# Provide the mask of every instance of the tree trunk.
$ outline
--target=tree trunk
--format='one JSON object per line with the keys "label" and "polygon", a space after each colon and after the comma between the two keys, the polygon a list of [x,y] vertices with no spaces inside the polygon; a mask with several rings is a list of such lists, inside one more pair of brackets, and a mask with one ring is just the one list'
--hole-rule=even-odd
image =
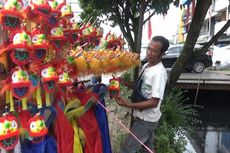
{"label": "tree trunk", "polygon": [[138,33],[138,37],[136,47],[136,51],[139,55],[140,51],[142,42],[142,35],[143,27],[144,15],[146,7],[146,3],[145,0],[141,0],[140,2],[141,4],[140,11],[139,22]]}
{"label": "tree trunk", "polygon": [[166,87],[165,94],[166,97],[170,92],[172,88],[176,85],[176,83],[180,76],[185,66],[191,57],[192,55],[193,49],[199,35],[204,19],[211,4],[211,0],[197,0],[195,11],[187,37],[181,54],[178,58],[170,73]]}

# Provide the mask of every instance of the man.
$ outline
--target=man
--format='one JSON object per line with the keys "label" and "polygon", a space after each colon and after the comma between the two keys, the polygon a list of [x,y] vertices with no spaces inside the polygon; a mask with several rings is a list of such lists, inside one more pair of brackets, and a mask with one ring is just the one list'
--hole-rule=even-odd
{"label": "man", "polygon": [[[133,89],[132,99],[132,103],[129,102],[121,97],[114,98],[119,105],[135,109],[133,113],[134,118],[134,122],[131,130],[137,137],[140,140],[153,152],[154,152],[153,140],[154,136],[154,131],[156,128],[159,120],[161,116],[160,106],[163,99],[164,92],[167,79],[167,74],[165,69],[161,61],[162,57],[169,46],[169,41],[160,35],[153,37],[148,46],[146,55],[147,63],[143,67],[140,75],[136,82],[125,82],[121,79],[121,83]],[[121,146],[120,153],[135,153],[142,148],[142,152],[149,152],[134,138],[130,134]]]}

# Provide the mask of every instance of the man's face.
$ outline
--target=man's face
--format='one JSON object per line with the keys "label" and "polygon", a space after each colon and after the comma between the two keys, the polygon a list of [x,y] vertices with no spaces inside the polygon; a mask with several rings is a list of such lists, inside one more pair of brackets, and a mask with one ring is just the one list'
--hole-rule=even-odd
{"label": "man's face", "polygon": [[148,62],[153,63],[159,60],[161,60],[161,55],[162,57],[161,50],[162,46],[161,42],[157,41],[151,41],[148,46],[146,55],[147,59]]}

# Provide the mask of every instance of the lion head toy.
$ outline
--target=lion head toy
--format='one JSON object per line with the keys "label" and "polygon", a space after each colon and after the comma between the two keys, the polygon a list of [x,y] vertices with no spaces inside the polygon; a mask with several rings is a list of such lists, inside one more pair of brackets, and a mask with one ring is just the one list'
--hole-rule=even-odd
{"label": "lion head toy", "polygon": [[61,15],[61,12],[58,8],[59,4],[58,1],[54,0],[49,0],[48,2],[51,8],[51,11],[47,19],[48,19],[48,22],[50,26],[57,26],[59,20],[58,20]]}
{"label": "lion head toy", "polygon": [[11,88],[13,96],[20,100],[28,96],[30,92],[31,81],[29,80],[29,76],[27,72],[21,69],[19,69],[17,70],[12,73],[11,80]]}
{"label": "lion head toy", "polygon": [[49,39],[51,44],[54,48],[56,50],[60,50],[64,44],[65,39],[66,41],[66,37],[65,37],[63,32],[63,28],[59,26],[55,26],[57,27],[53,27],[50,31],[50,34]]}
{"label": "lion head toy", "polygon": [[69,19],[73,17],[73,13],[70,5],[64,3],[60,5],[61,15],[62,18],[66,18]]}
{"label": "lion head toy", "polygon": [[42,116],[38,113],[39,114],[35,114],[28,122],[29,128],[29,136],[33,138],[33,141],[31,142],[37,143],[41,142],[46,134],[48,133],[48,130],[46,126],[44,121],[44,117]]}
{"label": "lion head toy", "polygon": [[79,27],[78,23],[70,22],[68,27],[64,30],[65,35],[67,36],[68,40],[71,44],[73,44],[77,43],[81,35],[80,33],[81,33],[80,27]]}
{"label": "lion head toy", "polygon": [[23,30],[18,30],[20,31],[17,31],[13,34],[12,35],[11,40],[12,42],[7,49],[12,51],[10,55],[13,62],[18,65],[20,66],[29,63],[30,58],[31,54],[32,47],[31,44],[31,38],[29,33]]}
{"label": "lion head toy", "polygon": [[49,44],[47,39],[46,38],[45,34],[41,33],[39,30],[35,30],[31,33],[32,41],[33,50],[33,54],[32,58],[36,61],[40,62],[44,61],[45,58],[48,51],[47,51],[49,47]]}
{"label": "lion head toy", "polygon": [[2,148],[6,150],[10,150],[14,148],[17,144],[19,139],[19,134],[20,132],[18,126],[18,122],[15,116],[11,115],[13,114],[3,114],[2,118],[1,116],[0,119],[0,148]]}
{"label": "lion head toy", "polygon": [[58,77],[54,67],[50,65],[48,65],[44,67],[41,72],[42,79],[42,83],[45,91],[49,93],[53,93],[55,89],[56,84],[58,80]]}
{"label": "lion head toy", "polygon": [[72,84],[74,83],[70,80],[72,79],[70,78],[68,73],[64,72],[60,72],[59,76],[59,80],[58,80],[57,84],[60,89],[62,94],[64,94],[66,91],[66,87],[74,85]]}
{"label": "lion head toy", "polygon": [[49,14],[51,10],[51,8],[47,0],[30,0],[30,5],[29,3],[32,12],[36,15],[41,15],[39,16],[47,17]]}
{"label": "lion head toy", "polygon": [[5,29],[12,30],[19,29],[21,26],[22,21],[24,18],[22,14],[22,4],[21,0],[7,0],[4,5],[2,10],[0,12],[0,22],[3,26]]}

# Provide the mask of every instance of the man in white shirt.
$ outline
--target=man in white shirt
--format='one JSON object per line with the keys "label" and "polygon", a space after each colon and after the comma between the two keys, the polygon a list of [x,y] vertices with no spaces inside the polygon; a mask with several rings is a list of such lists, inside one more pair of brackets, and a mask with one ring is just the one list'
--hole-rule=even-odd
{"label": "man in white shirt", "polygon": [[[169,41],[160,35],[153,37],[148,46],[146,55],[147,63],[143,67],[140,75],[136,82],[124,82],[122,79],[121,82],[128,87],[133,89],[132,99],[132,103],[129,102],[121,97],[114,98],[119,105],[135,109],[133,113],[134,118],[134,122],[132,127],[131,132],[136,135],[138,139],[142,141],[148,148],[154,152],[153,140],[154,136],[154,131],[157,127],[158,121],[160,119],[161,115],[160,107],[162,102],[166,83],[167,81],[167,75],[166,70],[163,65],[161,61],[162,57],[169,46]],[[142,148],[142,152],[148,152],[133,136],[129,135],[121,146],[120,153],[135,153]]]}

